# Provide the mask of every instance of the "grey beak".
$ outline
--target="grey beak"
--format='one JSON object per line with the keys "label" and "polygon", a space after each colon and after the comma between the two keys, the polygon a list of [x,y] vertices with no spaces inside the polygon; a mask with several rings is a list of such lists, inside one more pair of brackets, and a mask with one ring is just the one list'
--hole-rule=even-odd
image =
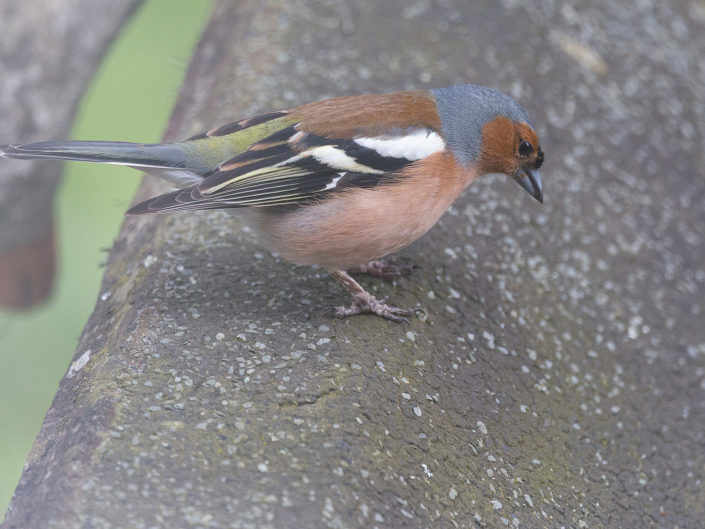
{"label": "grey beak", "polygon": [[521,168],[513,175],[513,179],[525,190],[533,197],[541,203],[543,203],[543,193],[540,172],[535,170]]}

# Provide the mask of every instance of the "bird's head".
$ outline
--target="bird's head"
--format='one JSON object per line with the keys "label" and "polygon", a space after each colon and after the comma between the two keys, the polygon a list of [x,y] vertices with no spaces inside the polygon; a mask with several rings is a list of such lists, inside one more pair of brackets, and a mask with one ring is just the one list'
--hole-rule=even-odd
{"label": "bird's head", "polygon": [[432,90],[438,108],[443,134],[448,147],[460,164],[474,167],[480,174],[503,173],[510,176],[538,201],[543,203],[543,192],[539,170],[544,160],[538,137],[525,112],[514,99],[496,90],[475,85],[456,85],[447,88]]}

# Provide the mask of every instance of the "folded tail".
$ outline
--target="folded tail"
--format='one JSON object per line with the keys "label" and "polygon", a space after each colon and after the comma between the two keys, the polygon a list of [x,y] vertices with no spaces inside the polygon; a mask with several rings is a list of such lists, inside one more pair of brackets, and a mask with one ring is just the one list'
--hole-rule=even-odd
{"label": "folded tail", "polygon": [[85,141],[63,141],[61,142],[44,142],[16,145],[0,145],[0,157],[19,159],[50,159],[74,161],[82,161],[111,164],[124,165],[149,173],[179,185],[192,184],[201,180],[200,172],[206,168],[190,167],[186,159],[186,150],[183,144],[146,144],[123,142]]}

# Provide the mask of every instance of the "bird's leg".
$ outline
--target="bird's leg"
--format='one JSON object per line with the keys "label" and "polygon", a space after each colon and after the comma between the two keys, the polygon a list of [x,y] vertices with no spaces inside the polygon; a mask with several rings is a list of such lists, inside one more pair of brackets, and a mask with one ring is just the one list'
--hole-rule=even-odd
{"label": "bird's leg", "polygon": [[340,306],[335,309],[335,315],[340,318],[344,318],[353,315],[364,313],[372,313],[389,320],[397,322],[403,322],[408,321],[405,316],[411,315],[414,311],[410,309],[402,309],[387,304],[384,299],[379,300],[370,294],[344,270],[335,270],[330,272],[333,277],[350,292],[353,298],[353,302],[351,306],[347,307]]}
{"label": "bird's leg", "polygon": [[374,260],[354,268],[348,269],[348,273],[357,274],[365,274],[391,281],[411,274],[414,268],[413,265],[398,265],[388,260]]}

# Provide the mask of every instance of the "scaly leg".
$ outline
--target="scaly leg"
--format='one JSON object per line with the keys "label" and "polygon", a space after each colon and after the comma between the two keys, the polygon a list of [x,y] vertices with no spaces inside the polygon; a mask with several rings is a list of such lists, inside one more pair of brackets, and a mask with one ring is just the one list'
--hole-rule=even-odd
{"label": "scaly leg", "polygon": [[374,260],[354,268],[348,269],[347,272],[353,274],[365,274],[391,281],[411,274],[414,268],[413,265],[398,265],[386,260]]}
{"label": "scaly leg", "polygon": [[414,313],[414,309],[402,309],[387,304],[384,299],[379,300],[370,294],[344,270],[335,270],[329,273],[350,292],[353,298],[353,302],[351,306],[347,307],[340,306],[335,309],[335,315],[340,318],[344,318],[353,315],[364,313],[372,313],[389,320],[397,322],[404,322],[408,321],[406,317]]}

